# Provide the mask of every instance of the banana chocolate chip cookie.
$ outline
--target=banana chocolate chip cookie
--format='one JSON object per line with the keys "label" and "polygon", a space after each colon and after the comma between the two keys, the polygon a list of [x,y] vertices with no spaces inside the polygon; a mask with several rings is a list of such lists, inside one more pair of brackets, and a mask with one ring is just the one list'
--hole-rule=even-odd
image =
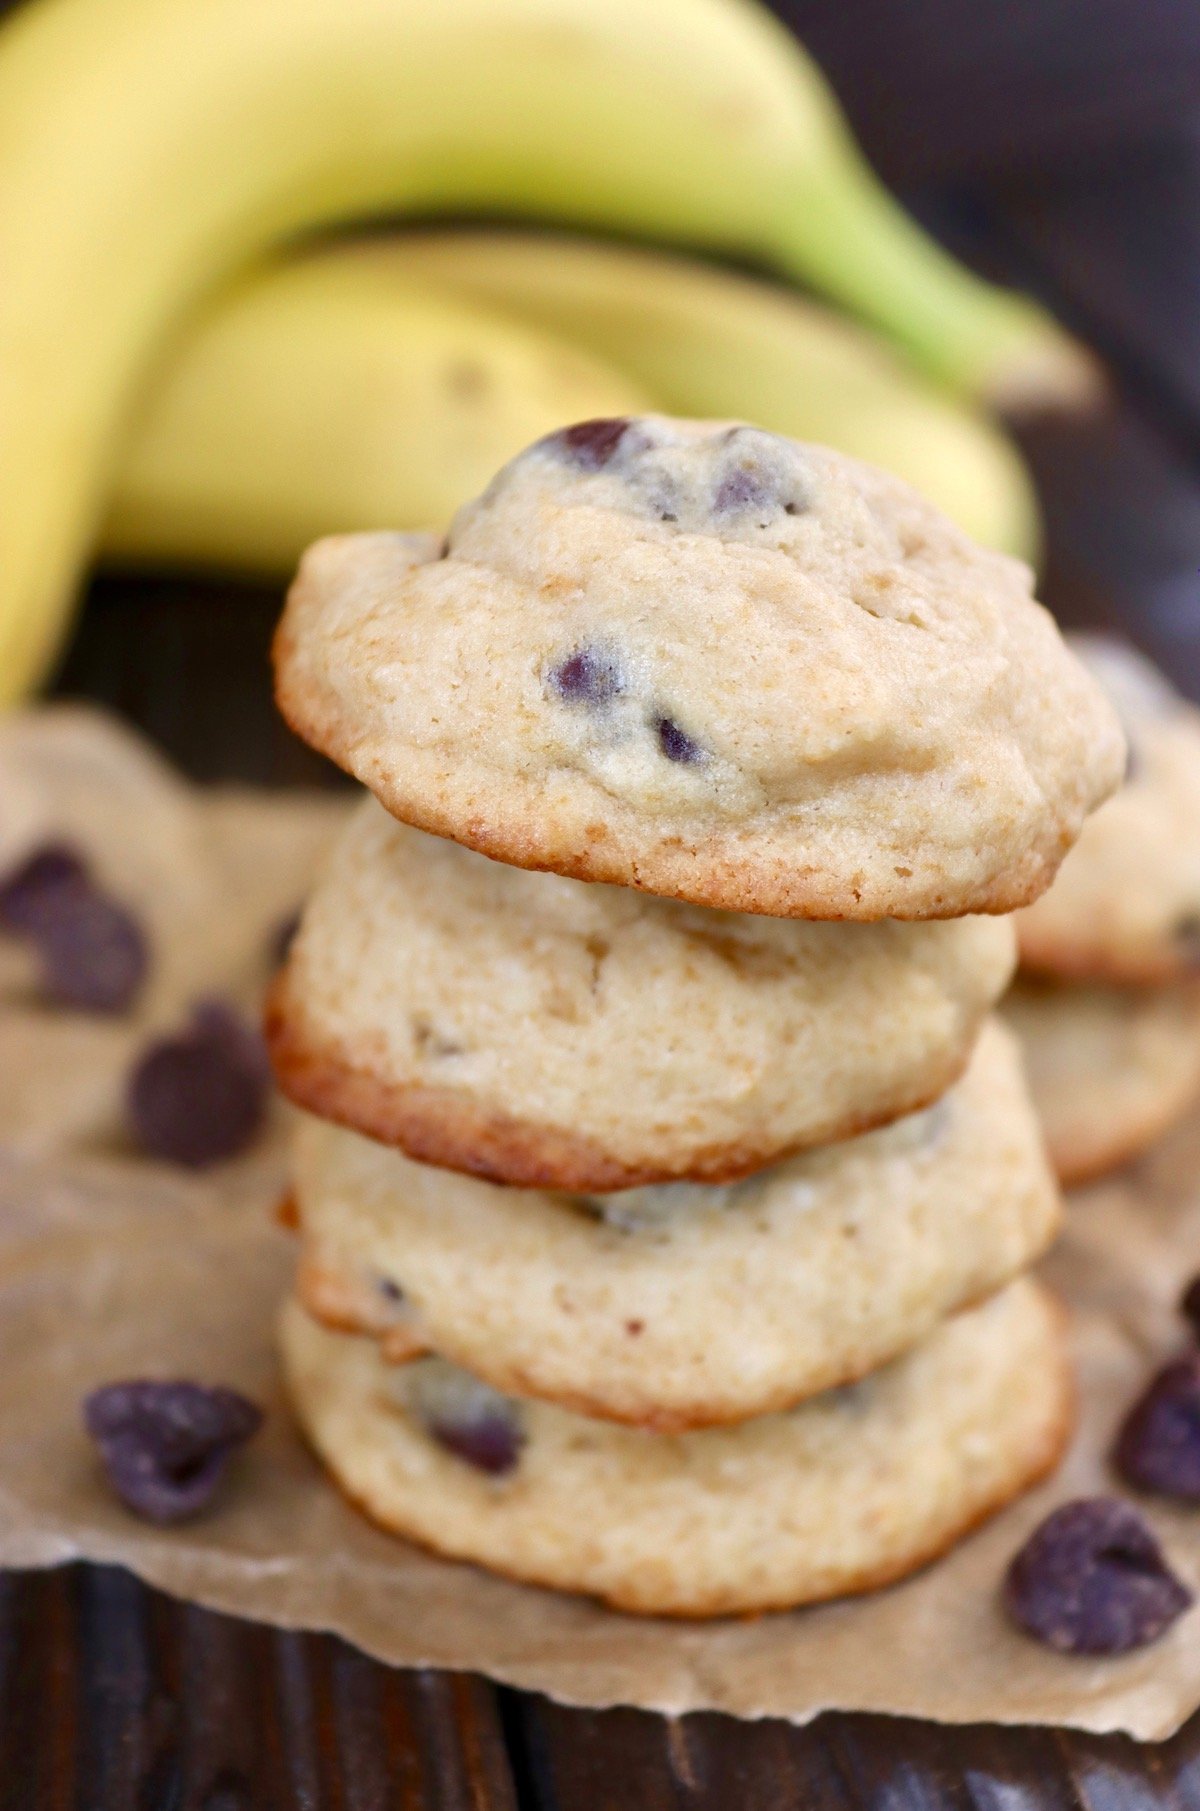
{"label": "banana chocolate chip cookie", "polygon": [[506,1188],[410,1162],[394,1151],[314,1119],[301,1122],[293,1153],[294,1202],[303,1242],[297,1290],[309,1311],[334,1327],[376,1334],[393,1360],[431,1349],[511,1394],[542,1397],[585,1413],[665,1430],[699,1426],[762,1414],[862,1375],[924,1337],[947,1314],[992,1292],[1039,1256],[1057,1230],[1060,1208],[1012,1040],[997,1024],[987,1026],[965,1078],[934,1107],[882,1130],[798,1157],[730,1187],[677,1184],[590,1197]]}
{"label": "banana chocolate chip cookie", "polygon": [[380,1524],[448,1555],[539,1584],[595,1595],[624,1610],[698,1617],[784,1607],[883,1585],[925,1563],[1053,1466],[1070,1432],[1072,1393],[1059,1311],[1037,1286],[1022,1279],[977,1308],[947,1320],[910,1354],[855,1385],[826,1393],[789,1412],[677,1436],[615,1426],[540,1403],[515,1401],[438,1358],[388,1366],[373,1339],[327,1331],[292,1301],[281,1325],[284,1362],[293,1402],[308,1437],[347,1494]]}
{"label": "banana chocolate chip cookie", "polygon": [[368,798],[358,810],[310,902],[268,1010],[268,1034],[278,1079],[296,1103],[432,1162],[531,1187],[607,1190],[678,1178],[726,1180],[800,1149],[889,1121],[934,1099],[961,1073],[983,1016],[1008,983],[1016,949],[1010,924],[990,916],[923,924],[839,925],[720,913],[636,892],[522,871],[401,825]]}
{"label": "banana chocolate chip cookie", "polygon": [[1159,988],[1043,983],[1024,978],[1007,997],[1003,1012],[1023,1044],[1029,1084],[1054,1166],[1064,1185],[1087,1181],[1135,1157],[1163,1133],[1200,1097],[1200,986],[1173,984]]}
{"label": "banana chocolate chip cookie", "polygon": [[1156,984],[1200,972],[1200,712],[1179,695],[1155,667],[1127,645],[1104,637],[1079,635],[1068,639],[1115,704],[1126,732],[1129,752],[1126,782],[1086,826],[1049,892],[1017,919],[1023,965],[1051,976],[1128,983]]}
{"label": "banana chocolate chip cookie", "polygon": [[276,638],[278,700],[293,728],[365,782],[394,816],[519,866],[625,885],[733,911],[811,918],[939,918],[1027,905],[1048,885],[1088,813],[1116,787],[1126,758],[1119,723],[1097,684],[1068,653],[1021,565],[979,549],[903,482],[850,458],[744,425],[645,418],[578,423],[527,449],[455,518],[444,546],[390,533],[320,541],[305,557]]}

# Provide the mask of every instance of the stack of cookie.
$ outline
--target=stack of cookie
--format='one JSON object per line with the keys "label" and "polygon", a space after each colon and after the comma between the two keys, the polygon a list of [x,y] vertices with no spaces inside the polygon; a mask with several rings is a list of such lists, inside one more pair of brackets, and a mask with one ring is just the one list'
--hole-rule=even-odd
{"label": "stack of cookie", "polygon": [[1055,1167],[1064,1184],[1084,1182],[1140,1153],[1190,1107],[1200,1093],[1200,712],[1178,695],[1156,668],[1127,645],[1101,636],[1069,637],[1073,650],[1101,684],[1121,718],[1130,751],[1125,784],[1087,826],[1050,891],[1017,917],[1022,974],[1005,1008],[1024,1045],[1031,1086]]}
{"label": "stack of cookie", "polygon": [[303,1251],[282,1338],[291,1391],[308,1436],[347,1492],[384,1525],[448,1554],[641,1611],[697,1615],[795,1604],[884,1582],[918,1566],[1053,1463],[1066,1436],[1070,1394],[1056,1309],[1022,1273],[1051,1238],[1060,1208],[1010,1038],[988,1015],[1015,962],[1010,911],[1036,896],[1125,761],[1119,724],[1009,561],[980,552],[901,483],[845,458],[745,427],[650,419],[583,423],[529,449],[458,515],[445,544],[384,533],[323,541],[306,556],[276,641],[279,702],[291,724],[370,788],[308,909],[269,1009],[268,1037],[282,1087],[306,1112],[294,1146],[294,1208]]}

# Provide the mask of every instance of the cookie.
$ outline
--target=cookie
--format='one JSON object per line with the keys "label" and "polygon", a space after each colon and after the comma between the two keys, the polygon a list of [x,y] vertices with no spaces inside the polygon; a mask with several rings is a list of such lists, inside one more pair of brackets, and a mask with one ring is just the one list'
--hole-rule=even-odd
{"label": "cookie", "polygon": [[293,728],[367,784],[395,816],[518,866],[625,885],[728,910],[810,918],[931,918],[1012,910],[1045,889],[1088,812],[1119,783],[1125,748],[1114,712],[1032,597],[1026,568],[978,547],[901,481],[845,456],[742,425],[646,418],[578,424],[528,448],[456,517],[442,550],[393,533],[329,538],[307,552],[275,641],[278,702]]}
{"label": "cookie", "polygon": [[298,1287],[306,1307],[335,1326],[379,1334],[390,1357],[435,1350],[508,1393],[546,1398],[581,1412],[666,1430],[731,1421],[783,1407],[871,1370],[922,1338],[949,1312],[991,1293],[1039,1255],[1057,1230],[1060,1210],[1013,1041],[995,1022],[986,1028],[966,1076],[939,1104],[886,1129],[804,1155],[729,1187],[677,1184],[593,1197],[516,1190],[417,1165],[375,1143],[313,1119],[300,1123],[293,1151],[293,1185],[304,1242]]}
{"label": "cookie", "polygon": [[1022,1041],[1030,1087],[1057,1174],[1066,1185],[1091,1179],[1138,1155],[1187,1110],[1200,1094],[1200,988],[1175,985],[1155,989],[1079,984],[1060,985],[1021,981],[1005,1001],[1004,1014]]}
{"label": "cookie", "polygon": [[1022,1279],[978,1308],[947,1320],[914,1352],[856,1385],[827,1393],[787,1413],[676,1436],[613,1426],[540,1403],[513,1402],[438,1359],[389,1367],[372,1339],[328,1332],[290,1302],[282,1322],[282,1348],[290,1395],[307,1436],[349,1497],[381,1525],[443,1553],[531,1582],[596,1596],[624,1610],[693,1617],[781,1608],[884,1585],[929,1561],[1057,1462],[1073,1419],[1071,1381],[1059,1309],[1039,1287]]}
{"label": "cookie", "polygon": [[1200,712],[1174,691],[1157,669],[1128,646],[1101,636],[1068,638],[1117,706],[1128,739],[1129,755],[1126,783],[1089,821],[1049,892],[1017,919],[1022,961],[1029,968],[1053,977],[1155,985],[1200,971]]}
{"label": "cookie", "polygon": [[526,1186],[606,1190],[683,1177],[724,1181],[809,1145],[828,1142],[914,1110],[942,1093],[962,1070],[983,1015],[1008,983],[1016,951],[1009,923],[986,916],[931,924],[822,924],[720,913],[636,892],[521,871],[397,823],[370,798],[363,802],[311,899],[266,1020],[280,1084],[295,1102],[431,1162]]}

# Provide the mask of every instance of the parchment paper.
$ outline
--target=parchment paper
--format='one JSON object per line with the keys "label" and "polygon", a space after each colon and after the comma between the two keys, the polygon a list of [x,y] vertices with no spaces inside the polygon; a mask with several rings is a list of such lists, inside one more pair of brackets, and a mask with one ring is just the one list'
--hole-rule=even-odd
{"label": "parchment paper", "polygon": [[[1084,1409],[1080,1434],[1060,1474],[918,1577],[881,1594],[801,1612],[695,1626],[637,1619],[430,1557],[372,1528],[340,1499],[296,1436],[279,1389],[271,1331],[291,1266],[290,1240],[269,1217],[283,1174],[282,1114],[254,1154],[199,1179],[143,1161],[124,1144],[118,1121],[122,1068],[147,1026],[195,993],[231,992],[248,1004],[266,976],[268,934],[302,888],[343,807],[324,800],[198,796],[153,763],[154,783],[168,790],[159,844],[186,865],[155,906],[163,972],[134,1025],[108,1025],[38,1008],[20,952],[0,949],[0,1564],[42,1567],[81,1557],[119,1563],[174,1594],[285,1626],[333,1630],[385,1661],[469,1669],[579,1705],[633,1704],[675,1713],[704,1708],[804,1721],[826,1708],[869,1709],[953,1721],[1044,1722],[1165,1737],[1200,1703],[1200,1608],[1183,1618],[1163,1642],[1124,1659],[1095,1662],[1054,1656],[1010,1629],[997,1604],[997,1586],[1008,1558],[1048,1508],[1072,1495],[1116,1488],[1103,1459],[1117,1421],[1156,1363],[1182,1341],[1173,1305],[1182,1282],[1200,1267],[1200,1117],[1135,1170],[1072,1201],[1069,1232],[1046,1268],[1072,1305]],[[265,1404],[269,1418],[208,1515],[173,1531],[157,1531],[131,1518],[110,1495],[79,1423],[79,1400],[94,1384],[141,1373],[232,1383]],[[144,752],[89,715],[44,713],[0,728],[0,855],[69,815],[45,743],[119,744],[145,782]],[[1200,1590],[1200,1512],[1143,1502],[1182,1577]],[[109,847],[114,890],[169,884]],[[112,810],[102,834],[141,845],[135,812]],[[20,774],[24,829],[5,811],[10,774]],[[124,785],[119,761],[107,768],[109,793]],[[84,811],[76,834],[86,842],[97,830]]]}

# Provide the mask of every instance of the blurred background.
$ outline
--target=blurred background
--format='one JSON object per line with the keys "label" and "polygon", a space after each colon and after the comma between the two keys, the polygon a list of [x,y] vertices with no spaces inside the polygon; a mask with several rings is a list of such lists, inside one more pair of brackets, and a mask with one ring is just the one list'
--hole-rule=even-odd
{"label": "blurred background", "polygon": [[1200,11],[1186,0],[1011,0],[971,7],[956,0],[862,0],[853,9],[829,0],[781,0],[777,10],[822,62],[875,168],[935,234],[979,270],[1034,293],[1103,356],[1113,384],[1108,407],[1085,423],[1046,419],[1020,434],[1038,483],[1048,531],[1042,592],[1064,621],[1114,625],[1137,639],[1193,697],[1200,695]]}
{"label": "blurred background", "polygon": [[[468,51],[455,65],[449,101],[431,72],[417,164],[430,179],[328,194],[318,148],[304,173],[312,205],[271,213],[250,183],[222,262],[222,212],[199,189],[235,191],[272,140],[236,142],[246,119],[304,84],[269,35],[309,33],[351,120],[374,104],[326,24],[388,9],[368,0],[256,0],[191,8],[228,50],[192,54],[185,27],[155,52],[158,24],[184,16],[178,0],[28,0],[0,7],[0,336],[0,528],[0,675],[9,696],[86,693],[125,707],[199,777],[302,778],[314,758],[294,746],[271,713],[265,653],[288,569],[303,542],[326,529],[439,522],[503,458],[558,419],[656,406],[682,413],[737,413],[889,463],[929,492],[977,535],[1036,563],[1042,595],[1065,623],[1114,627],[1142,645],[1184,690],[1200,697],[1200,22],[1193,0],[855,0],[774,0],[777,17],[823,72],[875,177],[961,266],[1043,305],[1038,324],[957,296],[953,266],[925,266],[841,155],[840,125],[807,90],[809,64],[738,0],[663,0],[628,55],[662,103],[663,180],[646,159],[646,195],[616,131],[586,170],[596,194],[578,203],[573,148],[556,174],[544,146],[460,187],[446,175],[467,140],[511,81],[514,119],[530,121],[528,72]],[[714,80],[705,59],[744,85],[742,139],[725,158],[699,104],[690,141],[685,88]],[[795,156],[789,107],[816,149],[787,223],[760,207],[752,160]],[[428,20],[424,0],[394,0],[392,25],[369,53],[379,66]],[[545,0],[545,17],[614,35],[627,10]],[[477,30],[480,0],[441,0],[438,31]],[[633,120],[637,73],[612,63],[614,119]],[[567,75],[546,113],[602,117]],[[410,72],[395,90],[396,115],[422,115]],[[746,244],[738,244],[735,176],[745,154]],[[278,63],[279,83],[252,94],[258,55]],[[92,383],[99,400],[84,430],[74,398]],[[108,124],[85,154],[88,113]],[[498,34],[513,7],[493,0]],[[339,236],[370,223],[367,245]]]}

